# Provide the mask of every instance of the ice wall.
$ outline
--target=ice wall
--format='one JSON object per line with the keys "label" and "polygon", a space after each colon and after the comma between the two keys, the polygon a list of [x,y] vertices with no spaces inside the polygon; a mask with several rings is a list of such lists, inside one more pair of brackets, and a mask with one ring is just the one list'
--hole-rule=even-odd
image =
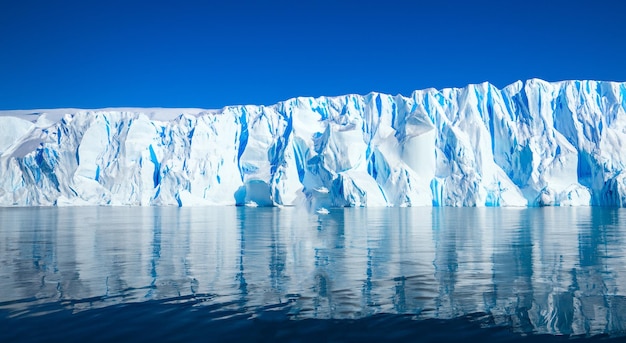
{"label": "ice wall", "polygon": [[326,207],[357,206],[565,206],[593,205],[626,206],[626,83],[591,81],[568,81],[553,83],[535,79],[510,85],[501,90],[487,83],[452,89],[416,91],[409,97],[376,93],[335,97],[295,98],[270,106],[230,106],[221,110],[179,109],[127,109],[12,111],[0,112],[0,205],[232,205],[239,204]]}

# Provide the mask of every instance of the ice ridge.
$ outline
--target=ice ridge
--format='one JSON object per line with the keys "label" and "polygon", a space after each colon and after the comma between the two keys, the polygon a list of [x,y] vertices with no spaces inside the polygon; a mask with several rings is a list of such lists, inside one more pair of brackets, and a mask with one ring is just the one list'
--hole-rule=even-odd
{"label": "ice ridge", "polygon": [[626,206],[626,83],[599,81],[575,81],[549,82],[533,79],[499,89],[487,82],[460,88],[418,90],[407,96],[376,93],[315,98],[299,97],[268,106],[231,106],[218,110],[186,109],[113,109],[91,110],[67,109],[0,112],[0,206],[56,205],[225,205],[292,206],[303,204],[313,208],[355,206]]}

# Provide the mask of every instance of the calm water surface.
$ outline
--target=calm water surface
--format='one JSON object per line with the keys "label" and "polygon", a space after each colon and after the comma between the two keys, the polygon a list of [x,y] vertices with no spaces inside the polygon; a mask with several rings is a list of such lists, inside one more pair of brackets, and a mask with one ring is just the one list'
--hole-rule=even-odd
{"label": "calm water surface", "polygon": [[264,208],[89,208],[0,208],[0,341],[277,341],[455,341],[467,339],[507,342],[519,341],[626,340],[626,210],[594,208],[539,208],[523,209],[417,208],[337,209],[326,215],[313,215],[294,209]]}

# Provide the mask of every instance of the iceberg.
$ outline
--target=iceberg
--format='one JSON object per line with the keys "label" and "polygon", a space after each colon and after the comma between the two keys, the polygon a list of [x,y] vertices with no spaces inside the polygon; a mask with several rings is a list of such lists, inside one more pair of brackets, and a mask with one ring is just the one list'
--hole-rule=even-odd
{"label": "iceberg", "polygon": [[139,108],[71,109],[0,111],[0,206],[153,205],[197,206],[222,205],[293,206],[304,203],[312,209],[357,206],[626,206],[626,83],[599,81],[571,81],[551,82],[535,79],[516,82],[500,90],[487,82],[459,88],[415,90],[410,96],[376,93],[330,97],[298,97],[269,106],[229,106],[219,110]]}

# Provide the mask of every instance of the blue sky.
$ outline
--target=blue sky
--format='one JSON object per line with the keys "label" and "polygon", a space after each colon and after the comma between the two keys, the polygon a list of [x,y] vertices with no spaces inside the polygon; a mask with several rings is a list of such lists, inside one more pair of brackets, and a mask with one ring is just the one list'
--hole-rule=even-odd
{"label": "blue sky", "polygon": [[137,106],[218,108],[236,104],[270,104],[296,96],[340,95],[350,93],[366,94],[371,91],[408,94],[414,89],[453,87],[488,81],[500,88],[517,80],[536,77],[552,81],[568,79],[589,79],[626,81],[626,1],[569,1],[561,0],[539,1],[368,1],[131,1],[12,1],[0,1],[0,109],[75,107],[86,108]]}

